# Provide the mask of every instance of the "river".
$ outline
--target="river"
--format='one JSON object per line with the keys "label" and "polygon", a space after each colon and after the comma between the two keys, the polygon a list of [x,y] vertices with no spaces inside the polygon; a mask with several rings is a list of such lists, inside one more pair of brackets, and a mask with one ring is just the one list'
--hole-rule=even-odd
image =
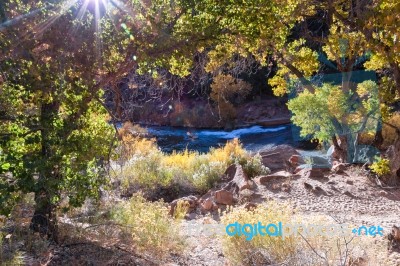
{"label": "river", "polygon": [[227,141],[238,138],[245,148],[250,151],[256,151],[270,146],[282,144],[288,144],[297,147],[302,143],[298,131],[295,127],[290,124],[284,125],[271,127],[253,126],[245,128],[236,129],[231,131],[218,130],[214,129],[199,129],[175,127],[168,127],[164,126],[160,127],[155,126],[147,127],[147,130],[150,135],[156,138],[158,146],[165,152],[180,151],[187,149],[202,152],[207,152],[212,147],[218,147],[224,145]]}

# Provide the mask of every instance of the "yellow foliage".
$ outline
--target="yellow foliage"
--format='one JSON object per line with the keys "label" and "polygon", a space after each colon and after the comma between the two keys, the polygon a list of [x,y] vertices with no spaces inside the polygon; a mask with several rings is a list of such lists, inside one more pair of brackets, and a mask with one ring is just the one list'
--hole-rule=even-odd
{"label": "yellow foliage", "polygon": [[380,158],[376,161],[370,166],[371,170],[379,176],[381,177],[386,175],[390,173],[390,162],[388,159]]}
{"label": "yellow foliage", "polygon": [[173,216],[175,219],[182,220],[184,218],[188,211],[190,206],[189,202],[183,200],[179,200],[177,203],[177,204],[174,211]]}
{"label": "yellow foliage", "polygon": [[[122,181],[124,188],[134,184],[139,184],[149,188],[155,188],[158,186],[167,186],[174,182],[190,184],[200,192],[204,192],[211,188],[214,184],[221,176],[229,165],[235,163],[240,163],[251,178],[258,174],[265,174],[269,173],[269,169],[262,165],[260,156],[251,157],[242,146],[238,139],[231,140],[223,147],[210,149],[209,153],[201,154],[194,151],[173,152],[172,154],[165,154],[154,146],[149,151],[141,152],[141,148],[136,149],[132,149],[132,157],[127,157],[129,163],[123,166],[121,170],[114,173],[115,177]],[[143,141],[138,139],[139,144],[134,143],[130,146],[137,147]]]}
{"label": "yellow foliage", "polygon": [[246,159],[250,157],[247,153],[243,148],[240,142],[237,138],[236,138],[231,141],[227,143],[224,147],[215,149],[211,149],[210,151],[209,158],[210,156],[210,161],[219,162],[223,162],[229,165],[230,164],[234,162],[235,158],[244,158]]}
{"label": "yellow foliage", "polygon": [[230,75],[221,74],[217,76],[213,79],[213,83],[211,85],[212,91],[210,96],[215,102],[219,102],[223,100],[230,101],[235,94],[237,94],[242,97],[245,97],[251,90],[251,85],[243,80],[236,79]]}

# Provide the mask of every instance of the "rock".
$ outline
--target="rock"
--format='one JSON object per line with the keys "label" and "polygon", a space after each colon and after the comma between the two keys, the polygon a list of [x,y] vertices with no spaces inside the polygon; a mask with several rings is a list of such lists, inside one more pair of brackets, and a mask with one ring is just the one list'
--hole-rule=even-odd
{"label": "rock", "polygon": [[305,162],[301,156],[295,154],[290,157],[288,161],[290,165],[294,168],[295,168],[301,164],[304,164]]}
{"label": "rock", "polygon": [[306,182],[303,183],[305,188],[308,190],[313,190],[313,186],[310,184]]}
{"label": "rock", "polygon": [[324,173],[323,173],[322,169],[318,168],[305,168],[303,169],[296,174],[298,174],[305,178],[310,178],[319,179],[324,177]]}
{"label": "rock", "polygon": [[346,191],[343,192],[344,195],[354,198],[355,197],[351,192],[346,190]]}
{"label": "rock", "polygon": [[232,175],[233,171],[233,169],[235,169],[234,175],[231,181],[224,186],[223,189],[236,193],[245,189],[252,189],[254,186],[254,182],[248,178],[244,171],[243,170],[242,166],[238,164],[236,164],[234,168],[232,165],[227,168],[226,173],[228,172],[229,175]]}
{"label": "rock", "polygon": [[308,160],[308,164],[312,166],[312,168],[317,168],[330,170],[332,166],[328,159],[318,156],[311,156],[307,159],[309,160],[306,159],[307,162]]}
{"label": "rock", "polygon": [[204,200],[201,204],[201,206],[202,210],[207,211],[208,211],[212,210],[214,202],[212,199],[213,198],[208,198]]}
{"label": "rock", "polygon": [[189,212],[196,208],[198,204],[198,199],[196,196],[190,195],[192,196],[183,197],[179,199],[175,199],[175,200],[171,202],[170,207],[170,215],[173,215],[174,212],[178,202],[180,201],[184,201],[189,203]]}
{"label": "rock", "polygon": [[292,175],[288,172],[284,171],[280,171],[273,174],[258,177],[259,183],[263,185],[265,185],[272,181],[272,180],[281,179],[285,179],[291,176]]}
{"label": "rock", "polygon": [[225,171],[223,180],[231,181],[234,177],[237,170],[237,168],[236,164],[231,164]]}
{"label": "rock", "polygon": [[331,145],[327,152],[327,153],[328,159],[329,157],[332,161],[339,160],[340,160],[340,156],[338,152],[336,150],[334,146],[335,145]]}
{"label": "rock", "polygon": [[342,163],[337,163],[333,164],[333,165],[331,169],[331,171],[335,173],[340,174],[344,173],[345,167],[346,169],[346,164]]}
{"label": "rock", "polygon": [[393,225],[391,231],[388,235],[388,241],[389,239],[388,248],[389,249],[397,248],[400,244],[400,228],[395,225]]}
{"label": "rock", "polygon": [[348,179],[347,181],[346,179],[346,183],[350,185],[353,185],[355,183],[353,181]]}
{"label": "rock", "polygon": [[391,176],[394,180],[395,181],[399,181],[400,177],[400,137],[394,144],[389,147],[386,153],[387,158],[391,159],[390,160],[390,165]]}
{"label": "rock", "polygon": [[390,194],[386,191],[382,190],[378,192],[377,195],[382,197],[386,197]]}
{"label": "rock", "polygon": [[366,145],[358,145],[356,146],[357,152],[356,151],[355,154],[353,161],[353,163],[369,163],[369,164],[373,162],[375,157],[380,155],[380,153],[378,149],[372,146]]}
{"label": "rock", "polygon": [[193,212],[192,213],[188,213],[185,215],[185,219],[189,220],[193,220],[197,218],[197,214]]}
{"label": "rock", "polygon": [[290,184],[288,183],[283,183],[281,186],[282,191],[286,192],[290,192],[291,188]]}
{"label": "rock", "polygon": [[266,166],[273,172],[287,169],[289,165],[288,161],[291,157],[293,155],[301,155],[294,148],[288,145],[277,145],[279,146],[275,146],[268,148],[264,149],[259,152],[262,158],[262,163]]}
{"label": "rock", "polygon": [[233,205],[234,201],[233,193],[229,191],[223,189],[215,192],[215,202],[221,204],[229,205]]}
{"label": "rock", "polygon": [[236,171],[234,177],[232,181],[238,186],[239,190],[240,191],[246,189],[250,189],[253,187],[253,183],[247,176],[244,172],[242,167],[241,165],[237,165],[236,167]]}

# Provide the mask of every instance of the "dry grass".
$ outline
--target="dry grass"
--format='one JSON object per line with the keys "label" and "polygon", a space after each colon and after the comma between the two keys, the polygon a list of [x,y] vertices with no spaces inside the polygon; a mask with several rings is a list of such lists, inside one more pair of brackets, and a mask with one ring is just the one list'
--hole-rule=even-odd
{"label": "dry grass", "polygon": [[183,248],[183,240],[178,235],[179,223],[169,216],[168,209],[162,201],[154,202],[149,202],[144,199],[142,195],[136,194],[128,201],[118,206],[114,211],[113,216],[113,220],[125,227],[122,229],[126,234],[130,235],[137,250],[144,253],[161,258],[172,252],[177,253],[181,252]]}
{"label": "dry grass", "polygon": [[[264,236],[256,235],[250,240],[246,240],[246,235],[238,236],[239,235],[231,236],[226,235],[222,236],[222,242],[224,255],[228,258],[233,265],[297,265],[301,266],[306,265],[350,265],[354,266],[367,265],[391,265],[386,261],[381,261],[377,264],[377,257],[372,255],[378,251],[381,253],[387,252],[374,244],[374,238],[363,236],[341,235],[326,235],[327,230],[323,229],[324,235],[314,233],[308,236],[300,226],[297,233],[284,238],[280,236]],[[296,214],[290,206],[271,201],[264,205],[260,206],[255,209],[249,210],[242,208],[237,208],[232,211],[227,212],[221,219],[222,224],[226,225],[237,222],[241,224],[254,224],[260,222],[265,225],[271,223],[277,224],[278,222],[294,224],[298,223],[305,226],[316,225],[339,225],[338,222],[324,216],[312,215],[303,216]],[[353,224],[348,228],[354,228]]]}
{"label": "dry grass", "polygon": [[[291,236],[284,239],[280,237],[266,236],[257,235],[248,241],[245,236],[229,236],[227,235],[222,237],[222,243],[225,256],[235,265],[264,265],[270,263],[280,263],[285,261],[294,255],[297,249],[298,242],[295,237]],[[293,216],[289,206],[285,205],[280,205],[272,201],[268,203],[268,207],[264,206],[260,206],[253,210],[248,211],[242,208],[234,209],[222,217],[221,222],[225,225],[237,222],[241,224],[255,224],[259,222],[265,225],[271,223],[278,224],[278,222],[286,223],[292,220]]]}

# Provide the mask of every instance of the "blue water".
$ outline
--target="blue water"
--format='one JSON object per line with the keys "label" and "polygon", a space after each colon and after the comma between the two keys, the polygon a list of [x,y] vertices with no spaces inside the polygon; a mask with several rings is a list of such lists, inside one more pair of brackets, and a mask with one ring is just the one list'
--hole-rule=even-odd
{"label": "blue water", "polygon": [[148,133],[157,139],[157,143],[162,150],[166,152],[179,151],[187,149],[190,150],[196,150],[200,152],[206,152],[212,147],[216,147],[224,145],[227,141],[238,138],[245,148],[250,151],[257,151],[268,146],[283,144],[296,145],[298,138],[296,130],[292,130],[292,124],[270,127],[255,126],[244,128],[236,129],[232,131],[205,129],[179,128],[171,127],[147,127]]}

